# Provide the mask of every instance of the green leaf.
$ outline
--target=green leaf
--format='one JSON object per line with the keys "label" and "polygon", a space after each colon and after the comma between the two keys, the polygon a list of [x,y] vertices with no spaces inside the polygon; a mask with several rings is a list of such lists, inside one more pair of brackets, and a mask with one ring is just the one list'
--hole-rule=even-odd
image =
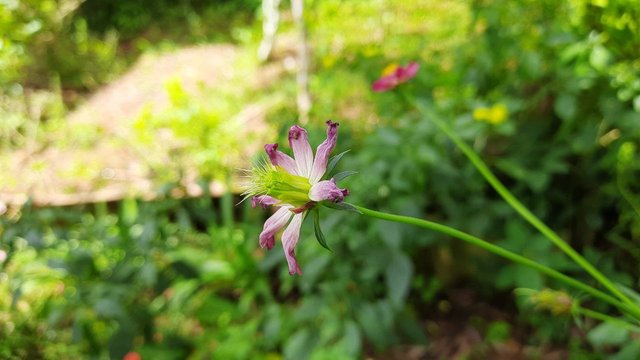
{"label": "green leaf", "polygon": [[284,359],[307,359],[309,354],[315,346],[317,339],[316,334],[312,334],[310,330],[306,328],[302,328],[288,338],[287,342],[284,346]]}
{"label": "green leaf", "polygon": [[326,175],[330,174],[337,164],[346,153],[350,151],[351,150],[347,150],[343,152],[332,157],[329,161],[326,169],[325,174]]}
{"label": "green leaf", "polygon": [[610,360],[635,360],[640,358],[640,341],[635,341],[625,345],[618,353],[609,357]]}
{"label": "green leaf", "polygon": [[356,174],[359,172],[353,171],[343,171],[332,176],[333,179],[337,182],[343,179]]}
{"label": "green leaf", "polygon": [[339,343],[346,354],[351,355],[355,357],[360,353],[362,344],[362,339],[360,330],[357,325],[353,320],[347,320],[344,325],[344,334],[342,338]]}
{"label": "green leaf", "polygon": [[590,64],[597,70],[604,70],[608,66],[612,59],[612,56],[608,49],[601,45],[596,45],[592,50],[589,60]]}
{"label": "green leaf", "polygon": [[366,337],[373,346],[377,349],[382,349],[392,344],[397,339],[394,331],[391,330],[392,326],[394,313],[391,306],[388,302],[380,301],[376,303],[359,303],[355,315],[358,322]]}
{"label": "green leaf", "polygon": [[536,289],[542,289],[544,285],[544,281],[540,273],[530,268],[521,265],[517,265],[515,269],[515,282],[516,286],[520,287]]}
{"label": "green leaf", "polygon": [[588,333],[587,337],[590,342],[596,347],[600,347],[610,345],[620,345],[624,343],[628,340],[629,334],[629,330],[626,329],[616,324],[609,322],[604,322],[594,328]]}
{"label": "green leaf", "polygon": [[386,268],[385,276],[388,295],[394,305],[398,306],[402,305],[408,293],[413,271],[413,265],[410,259],[404,254],[400,252],[395,252],[391,257]]}
{"label": "green leaf", "polygon": [[563,120],[570,120],[574,118],[576,114],[577,110],[577,102],[575,96],[568,94],[563,93],[558,96],[554,103],[554,110],[557,115]]}
{"label": "green leaf", "polygon": [[331,208],[336,210],[347,211],[355,212],[359,214],[362,214],[362,212],[352,205],[346,202],[336,203],[329,201],[323,201],[319,203],[326,207]]}
{"label": "green leaf", "polygon": [[332,251],[329,247],[326,242],[326,240],[322,232],[320,225],[320,218],[319,211],[320,210],[317,209],[313,210],[314,218],[314,229],[316,238],[320,245],[327,249],[327,250]]}

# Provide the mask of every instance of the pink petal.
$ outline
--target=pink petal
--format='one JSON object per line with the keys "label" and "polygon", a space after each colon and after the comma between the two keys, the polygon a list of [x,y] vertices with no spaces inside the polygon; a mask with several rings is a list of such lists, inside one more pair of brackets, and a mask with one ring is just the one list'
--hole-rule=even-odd
{"label": "pink petal", "polygon": [[399,82],[405,82],[412,78],[416,76],[418,69],[419,71],[420,65],[416,62],[410,62],[404,67],[399,67],[396,72],[396,75]]}
{"label": "pink petal", "polygon": [[375,92],[382,92],[387,91],[394,88],[398,84],[398,80],[395,74],[394,74],[382,77],[375,81],[372,85],[372,90]]}
{"label": "pink petal", "polygon": [[309,192],[309,198],[314,201],[320,201],[329,200],[333,202],[340,202],[344,200],[344,196],[348,195],[349,193],[347,189],[340,189],[337,187],[334,179],[317,182],[319,183],[313,185]]}
{"label": "pink petal", "polygon": [[254,208],[259,205],[260,205],[264,208],[279,203],[279,200],[267,195],[260,195],[258,196],[254,196],[252,199],[252,207]]}
{"label": "pink petal", "polygon": [[309,144],[306,130],[299,126],[295,125],[290,128],[288,137],[290,145],[293,151],[298,175],[309,178],[313,162],[313,153],[310,144]]}
{"label": "pink petal", "polygon": [[296,175],[298,175],[295,162],[291,157],[287,155],[282,152],[277,150],[279,144],[265,144],[264,148],[268,155],[271,161],[274,166],[280,166],[290,173]]}
{"label": "pink petal", "polygon": [[310,177],[309,179],[311,184],[314,184],[320,180],[325,173],[329,157],[336,144],[337,140],[338,124],[329,120],[325,123],[328,125],[327,132],[327,138],[318,146],[312,168]]}
{"label": "pink petal", "polygon": [[303,219],[304,213],[300,213],[293,216],[293,218],[290,223],[285,230],[282,236],[283,247],[288,264],[289,270],[290,275],[299,274],[297,275],[302,275],[302,273],[297,262],[295,255],[295,248],[298,242],[300,234],[300,229]]}
{"label": "pink petal", "polygon": [[290,210],[294,206],[286,205],[278,209],[272,216],[268,218],[264,224],[263,229],[259,237],[259,243],[262,248],[267,247],[267,249],[271,249],[275,243],[275,235],[281,228],[285,226],[293,214]]}

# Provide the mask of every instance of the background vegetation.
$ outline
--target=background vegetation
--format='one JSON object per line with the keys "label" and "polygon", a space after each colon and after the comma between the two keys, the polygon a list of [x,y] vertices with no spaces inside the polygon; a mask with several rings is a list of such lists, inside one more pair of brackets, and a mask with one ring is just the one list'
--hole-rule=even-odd
{"label": "background vegetation", "polygon": [[[640,337],[614,325],[537,311],[527,298],[514,295],[513,288],[563,288],[533,270],[509,263],[441,235],[323,209],[322,226],[333,253],[320,248],[306,225],[297,252],[304,276],[289,277],[280,247],[265,254],[256,243],[266,212],[251,208],[236,195],[212,196],[207,185],[213,179],[232,183],[233,171],[252,137],[240,136],[233,118],[250,100],[271,104],[265,118],[269,129],[285,144],[286,129],[296,121],[295,76],[285,72],[276,83],[259,90],[249,90],[241,77],[195,95],[182,89],[179,79],[167,85],[170,106],[162,113],[143,112],[131,121],[132,146],[144,148],[152,164],[156,200],[129,199],[63,207],[9,206],[0,221],[0,264],[0,359],[121,358],[134,351],[144,359],[310,359],[403,358],[509,358],[640,359]],[[389,63],[420,62],[419,76],[400,90],[426,104],[474,147],[520,199],[611,279],[629,288],[640,289],[640,160],[637,154],[640,137],[640,10],[635,0],[510,1],[473,0],[349,1],[305,1],[312,65],[310,88],[314,103],[308,127],[312,143],[321,141],[326,118],[341,122],[337,152],[352,149],[339,166],[360,173],[346,180],[352,203],[402,214],[439,220],[484,238],[590,283],[589,278],[522,220],[487,185],[467,160],[430,121],[407,109],[398,93],[372,93],[369,86]],[[169,52],[189,44],[233,43],[241,54],[237,69],[261,69],[254,55],[261,37],[260,1],[141,1],[0,0],[0,144],[3,161],[24,147],[43,149],[59,146],[73,136],[87,147],[101,134],[68,125],[66,116],[102,86],[114,80],[144,54]],[[284,2],[278,44],[271,63],[285,63],[293,30]],[[174,197],[184,175],[196,168],[203,195],[194,198]],[[165,130],[182,140],[166,159],[156,136]],[[0,160],[1,179],[8,184],[15,180]]]}

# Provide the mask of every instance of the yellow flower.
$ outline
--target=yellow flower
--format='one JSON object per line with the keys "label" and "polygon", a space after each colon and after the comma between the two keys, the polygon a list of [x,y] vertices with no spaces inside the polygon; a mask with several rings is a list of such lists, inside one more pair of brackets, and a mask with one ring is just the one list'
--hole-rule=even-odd
{"label": "yellow flower", "polygon": [[473,112],[473,118],[477,121],[483,121],[491,124],[496,125],[503,123],[507,119],[508,115],[508,109],[503,103],[499,103],[489,108],[485,107],[476,108]]}
{"label": "yellow flower", "polygon": [[490,109],[485,107],[479,107],[481,108],[476,108],[473,112],[473,116],[474,120],[479,121],[486,121],[488,118],[490,111]]}

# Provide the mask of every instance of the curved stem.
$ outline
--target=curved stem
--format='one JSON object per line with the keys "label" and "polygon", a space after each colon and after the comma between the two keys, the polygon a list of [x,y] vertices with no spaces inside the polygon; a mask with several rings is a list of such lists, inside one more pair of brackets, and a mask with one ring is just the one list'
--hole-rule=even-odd
{"label": "curved stem", "polygon": [[525,206],[501,183],[475,151],[468,145],[443,121],[431,114],[411,99],[408,99],[417,109],[435,123],[455,144],[467,157],[486,180],[507,203],[526,220],[594,278],[613,294],[625,303],[634,308],[640,312],[640,307],[631,300],[625,295],[603,274],[592,265],[581,255],[569,245],[556,233],[545,224],[537,217]]}
{"label": "curved stem", "polygon": [[626,329],[640,334],[640,327],[629,323],[623,320],[589,309],[582,307],[578,305],[574,305],[572,309],[574,313],[579,314],[599,320],[606,322],[614,323],[615,324]]}
{"label": "curved stem", "polygon": [[517,263],[530,267],[553,278],[577,289],[581,290],[622,310],[633,314],[636,318],[640,319],[640,310],[634,307],[626,304],[607,294],[544,265],[500,247],[474,236],[448,226],[426,220],[405,216],[390,214],[377,211],[351,204],[354,207],[363,215],[384,220],[412,225],[427,229],[436,231],[459,239]]}

